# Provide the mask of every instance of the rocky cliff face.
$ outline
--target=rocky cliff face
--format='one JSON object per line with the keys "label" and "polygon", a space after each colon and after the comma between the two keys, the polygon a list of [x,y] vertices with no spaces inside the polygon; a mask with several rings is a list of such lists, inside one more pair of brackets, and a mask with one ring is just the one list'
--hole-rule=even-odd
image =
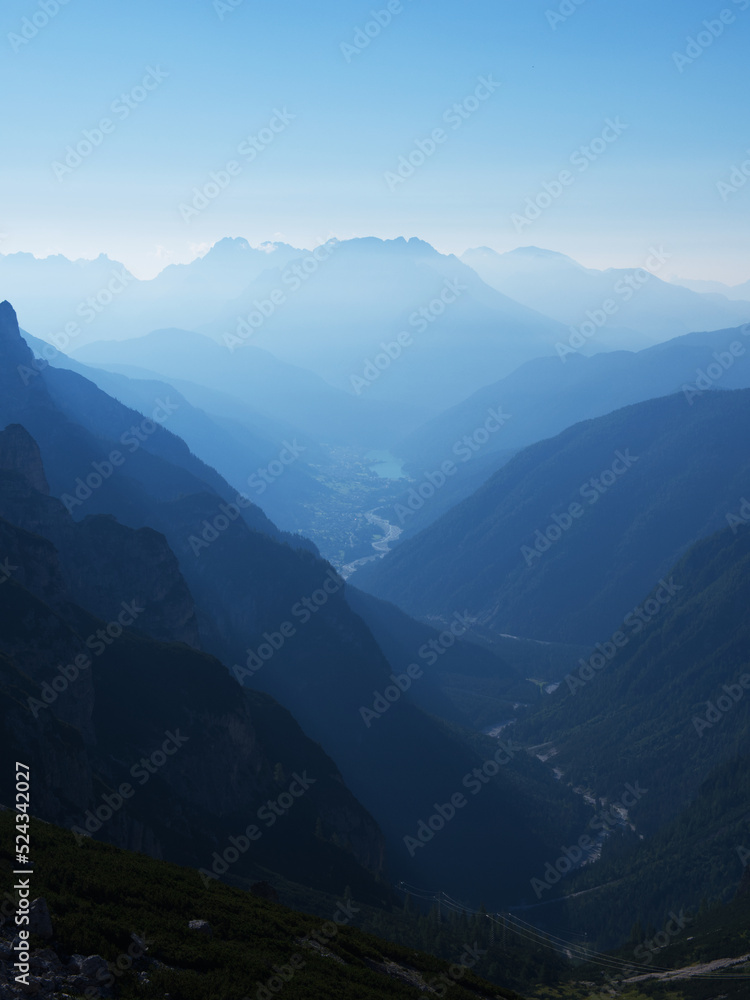
{"label": "rocky cliff face", "polygon": [[[4,700],[0,744],[8,758],[22,756],[34,773],[34,814],[126,847],[211,870],[215,851],[221,859],[234,837],[243,837],[251,824],[260,834],[235,866],[238,876],[260,864],[300,881],[339,891],[357,881],[375,891],[371,875],[382,871],[385,846],[377,825],[346,788],[333,762],[303,734],[289,714],[269,698],[243,691],[219,661],[189,646],[198,642],[195,609],[175,558],[163,536],[150,529],[133,530],[102,514],[76,524],[60,502],[46,493],[46,479],[37,446],[22,426],[0,432],[0,562],[4,558],[0,588],[0,694]],[[9,801],[11,792],[5,775],[0,780],[0,801]]]}
{"label": "rocky cliff face", "polygon": [[[136,627],[157,639],[182,641],[194,646],[199,646],[199,631],[194,604],[175,557],[163,536],[148,528],[134,531],[121,525],[111,516],[89,517],[77,524],[59,500],[50,496],[40,453],[35,441],[21,425],[11,425],[0,433],[0,516],[25,531],[43,536],[52,542],[59,557],[17,554],[21,572],[27,575],[33,566],[36,570],[55,564],[58,590],[66,589],[68,599],[83,606],[109,623],[121,615],[123,603],[133,603],[142,609]],[[40,581],[26,580],[29,589],[45,600]]]}

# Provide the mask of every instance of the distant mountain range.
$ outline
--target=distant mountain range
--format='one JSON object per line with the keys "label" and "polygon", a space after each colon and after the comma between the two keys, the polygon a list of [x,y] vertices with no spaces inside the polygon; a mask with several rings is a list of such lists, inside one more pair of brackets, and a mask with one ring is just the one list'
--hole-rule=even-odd
{"label": "distant mountain range", "polygon": [[736,290],[748,292],[743,300],[741,294],[724,297],[703,294],[703,288],[681,287],[668,281],[666,276],[670,272],[668,248],[652,247],[645,250],[643,259],[635,262],[632,268],[610,268],[603,271],[584,267],[566,255],[534,247],[525,247],[501,254],[484,247],[466,251],[460,259],[475,270],[485,282],[508,296],[566,325],[565,343],[570,339],[572,329],[581,335],[585,352],[638,348],[689,332],[731,327],[750,321],[750,282]]}
{"label": "distant mountain range", "polygon": [[670,274],[667,279],[672,283],[703,294],[722,295],[729,299],[746,301],[750,300],[750,280],[733,286],[717,281],[689,279],[683,279]]}
{"label": "distant mountain range", "polygon": [[[39,259],[28,253],[18,253],[0,256],[0,293],[13,300],[24,317],[24,323],[32,333],[46,340],[65,331],[67,324],[75,324],[78,330],[73,339],[77,344],[100,338],[139,336],[161,326],[191,326],[196,322],[207,322],[224,302],[239,295],[250,281],[267,268],[285,264],[305,252],[284,244],[268,243],[253,249],[245,239],[226,238],[220,241],[205,255],[186,265],[168,265],[156,278],[144,281],[135,278],[122,264],[102,254],[92,260],[70,260],[61,254]],[[48,291],[43,298],[37,294],[40,283]]]}
{"label": "distant mountain range", "polygon": [[[557,323],[493,290],[454,256],[442,255],[420,239],[384,241],[370,238],[343,241],[331,247],[328,257],[318,265],[312,260],[309,277],[299,279],[299,288],[290,288],[284,302],[254,332],[250,340],[285,361],[304,366],[344,391],[393,403],[408,402],[432,412],[439,411],[495,377],[499,377],[531,357],[550,352],[563,332]],[[221,340],[235,333],[239,317],[248,316],[284,285],[284,275],[278,270],[264,273],[214,321],[199,328]]]}
{"label": "distant mountain range", "polygon": [[[497,293],[454,257],[445,257],[422,241],[358,239],[331,245],[321,261],[309,254],[291,265],[268,268],[248,283],[242,294],[218,308],[194,309],[182,343],[178,331],[150,333],[148,339],[90,342],[94,327],[68,339],[66,349],[80,359],[98,364],[135,364],[196,382],[206,379],[199,359],[209,348],[200,350],[192,333],[196,329],[219,343],[231,386],[253,369],[257,380],[242,383],[241,390],[260,407],[276,413],[282,399],[293,408],[298,395],[283,374],[293,365],[298,383],[304,370],[309,381],[321,384],[314,406],[308,408],[309,419],[320,419],[331,411],[321,398],[324,381],[330,397],[344,395],[348,401],[348,411],[339,406],[334,424],[342,435],[366,424],[383,440],[394,422],[412,424],[462,398],[494,377],[508,373],[521,362],[551,351],[564,332],[558,324]],[[144,324],[131,324],[129,336]],[[334,432],[329,424],[323,430],[330,438]]]}
{"label": "distant mountain range", "polygon": [[[422,240],[362,238],[330,243],[311,252],[276,243],[253,248],[243,239],[222,239],[203,257],[185,265],[171,265],[151,281],[140,281],[104,255],[92,261],[70,261],[60,256],[37,260],[29,254],[0,255],[0,290],[19,304],[28,332],[71,354],[94,341],[140,337],[162,328],[195,330],[215,338],[233,359],[250,345],[270,352],[279,360],[308,370],[338,389],[370,401],[380,400],[427,418],[537,357],[558,353],[572,336],[570,327],[590,326],[593,335],[581,335],[584,352],[639,348],[692,331],[731,327],[750,320],[750,303],[681,288],[659,278],[665,255],[657,247],[647,254],[650,271],[617,269],[602,271],[584,268],[564,255],[529,247],[501,255],[485,248],[466,252],[461,259],[439,253]],[[36,293],[41,283],[47,291],[43,297]],[[109,354],[108,364],[124,362]]]}

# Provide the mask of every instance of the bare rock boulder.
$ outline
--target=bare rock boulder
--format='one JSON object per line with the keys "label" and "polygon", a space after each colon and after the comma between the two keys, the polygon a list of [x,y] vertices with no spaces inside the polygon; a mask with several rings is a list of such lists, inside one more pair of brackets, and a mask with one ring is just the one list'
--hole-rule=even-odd
{"label": "bare rock boulder", "polygon": [[191,931],[198,933],[210,938],[213,937],[213,929],[210,923],[204,920],[191,920],[188,926]]}

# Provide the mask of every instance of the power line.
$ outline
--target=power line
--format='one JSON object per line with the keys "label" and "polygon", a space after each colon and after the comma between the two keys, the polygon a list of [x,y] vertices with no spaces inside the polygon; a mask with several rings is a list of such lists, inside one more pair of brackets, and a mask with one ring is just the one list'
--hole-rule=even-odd
{"label": "power line", "polygon": [[[676,970],[627,960],[600,952],[589,951],[587,947],[542,931],[514,914],[493,913],[485,912],[484,916],[496,924],[502,924],[504,941],[508,928],[519,937],[536,945],[540,944],[552,948],[556,947],[570,957],[579,959],[582,963],[595,965],[609,972],[628,973],[631,978],[635,974],[654,976],[673,974]],[[442,890],[424,890],[401,881],[396,888],[420,899],[436,902],[452,911],[464,915],[477,916],[481,913],[454,899]],[[718,973],[698,973],[688,978],[706,980],[749,980],[749,975],[722,974]]]}

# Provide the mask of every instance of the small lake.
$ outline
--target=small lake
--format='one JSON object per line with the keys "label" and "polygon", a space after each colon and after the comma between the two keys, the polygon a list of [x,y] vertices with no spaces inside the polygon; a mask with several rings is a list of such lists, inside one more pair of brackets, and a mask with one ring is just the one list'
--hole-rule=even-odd
{"label": "small lake", "polygon": [[403,461],[395,457],[388,450],[372,450],[365,456],[365,460],[368,464],[368,468],[380,478],[395,480],[406,478],[403,468]]}

